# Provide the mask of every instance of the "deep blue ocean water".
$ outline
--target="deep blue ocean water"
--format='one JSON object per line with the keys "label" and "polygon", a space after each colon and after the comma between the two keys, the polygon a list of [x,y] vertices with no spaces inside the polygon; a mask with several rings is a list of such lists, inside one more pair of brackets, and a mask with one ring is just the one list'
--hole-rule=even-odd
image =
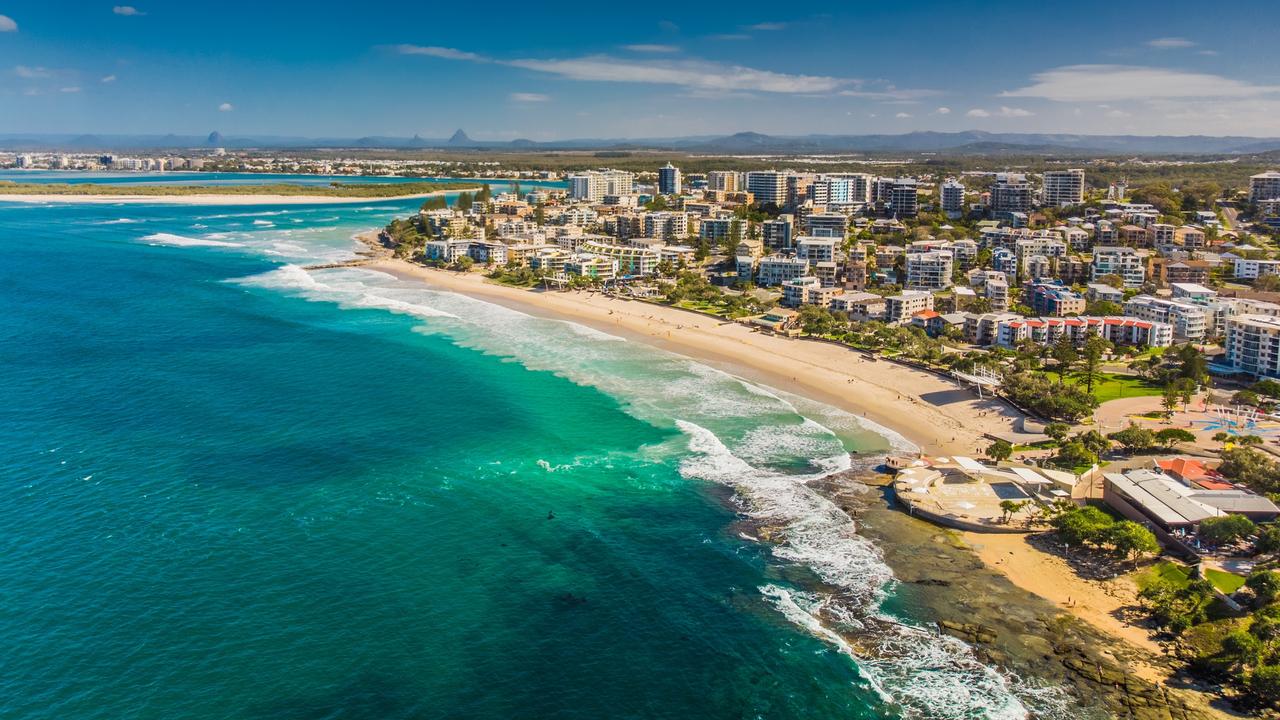
{"label": "deep blue ocean water", "polygon": [[[235,207],[0,203],[0,718],[725,718],[1022,717],[1008,679],[983,666],[957,641],[920,631],[877,640],[893,659],[859,662],[831,631],[830,617],[845,617],[844,631],[880,608],[893,583],[874,546],[854,534],[845,515],[803,485],[804,478],[848,465],[848,450],[882,451],[891,442],[844,413],[748,383],[688,360],[566,323],[538,318],[361,269],[304,272],[298,265],[351,256],[354,234],[416,207],[415,201],[363,205]],[[734,523],[750,515],[788,527],[784,546],[762,546]]]}

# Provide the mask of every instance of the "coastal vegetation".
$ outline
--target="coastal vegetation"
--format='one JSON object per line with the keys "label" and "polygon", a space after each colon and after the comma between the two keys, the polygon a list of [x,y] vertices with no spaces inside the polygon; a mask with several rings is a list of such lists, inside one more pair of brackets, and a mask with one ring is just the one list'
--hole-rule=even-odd
{"label": "coastal vegetation", "polygon": [[0,194],[43,196],[185,196],[212,195],[241,196],[274,195],[296,197],[391,198],[474,189],[478,186],[475,182],[346,183],[337,181],[326,184],[275,183],[263,184],[191,185],[123,183],[22,183],[0,180]]}

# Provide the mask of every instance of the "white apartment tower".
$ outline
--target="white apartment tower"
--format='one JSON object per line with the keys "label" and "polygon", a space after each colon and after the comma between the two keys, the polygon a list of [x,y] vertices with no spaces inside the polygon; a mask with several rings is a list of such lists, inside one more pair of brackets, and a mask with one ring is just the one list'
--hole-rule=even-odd
{"label": "white apartment tower", "polygon": [[1082,204],[1084,199],[1084,171],[1080,169],[1046,171],[1043,175],[1043,204],[1052,207],[1072,206]]}

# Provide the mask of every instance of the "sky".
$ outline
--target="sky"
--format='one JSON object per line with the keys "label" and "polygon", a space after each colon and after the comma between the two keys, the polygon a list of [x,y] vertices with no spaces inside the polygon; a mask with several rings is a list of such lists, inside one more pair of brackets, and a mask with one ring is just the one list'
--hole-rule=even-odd
{"label": "sky", "polygon": [[802,3],[705,1],[684,3],[394,2],[127,0],[132,6],[86,0],[0,0],[0,133],[205,134],[347,138],[373,135],[447,137],[460,127],[475,139],[655,138],[756,132],[785,135],[959,131],[1280,136],[1280,70],[1274,0],[1237,0],[1225,5],[1177,0],[1081,0],[1065,5],[1022,0]]}

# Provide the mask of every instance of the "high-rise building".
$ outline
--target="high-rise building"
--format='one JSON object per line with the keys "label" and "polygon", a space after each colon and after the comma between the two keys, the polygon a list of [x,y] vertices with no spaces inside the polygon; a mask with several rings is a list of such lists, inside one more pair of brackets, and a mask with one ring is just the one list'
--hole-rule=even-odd
{"label": "high-rise building", "polygon": [[1250,201],[1255,203],[1267,200],[1280,199],[1280,171],[1270,171],[1250,176]]}
{"label": "high-rise building", "polygon": [[950,217],[954,218],[963,213],[964,206],[965,186],[956,180],[949,178],[940,185],[940,204],[943,211]]}
{"label": "high-rise building", "polygon": [[669,162],[658,170],[658,193],[665,195],[672,195],[679,194],[681,190],[681,171]]}
{"label": "high-rise building", "polygon": [[1024,174],[1006,173],[999,173],[990,191],[991,201],[991,208],[994,213],[1028,213],[1032,210],[1034,195],[1032,186]]}
{"label": "high-rise building", "polygon": [[774,251],[792,248],[795,229],[793,216],[785,214],[775,219],[766,221],[761,224],[762,233],[764,245]]}
{"label": "high-rise building", "polygon": [[1043,175],[1043,204],[1052,207],[1072,206],[1082,204],[1084,199],[1084,171],[1080,169],[1046,171]]}
{"label": "high-rise building", "polygon": [[779,207],[785,205],[787,194],[786,174],[778,171],[755,171],[746,173],[746,190],[752,194],[759,205],[773,204]]}
{"label": "high-rise building", "polygon": [[634,185],[634,173],[617,170],[600,170],[598,171],[589,171],[573,174],[568,177],[569,195],[571,199],[585,200],[591,202],[601,202],[605,195],[629,195],[633,193]]}
{"label": "high-rise building", "polygon": [[735,171],[710,171],[707,176],[709,190],[728,192],[737,192],[741,189],[740,174]]}
{"label": "high-rise building", "polygon": [[1226,324],[1226,347],[1228,363],[1233,367],[1255,376],[1280,377],[1280,319],[1261,315],[1242,315],[1229,318]]}
{"label": "high-rise building", "polygon": [[888,202],[888,211],[894,218],[915,217],[918,213],[918,190],[917,181],[912,178],[899,178],[893,183]]}
{"label": "high-rise building", "polygon": [[863,174],[834,174],[821,176],[813,181],[810,198],[815,205],[865,204],[870,201],[871,183],[871,176]]}

